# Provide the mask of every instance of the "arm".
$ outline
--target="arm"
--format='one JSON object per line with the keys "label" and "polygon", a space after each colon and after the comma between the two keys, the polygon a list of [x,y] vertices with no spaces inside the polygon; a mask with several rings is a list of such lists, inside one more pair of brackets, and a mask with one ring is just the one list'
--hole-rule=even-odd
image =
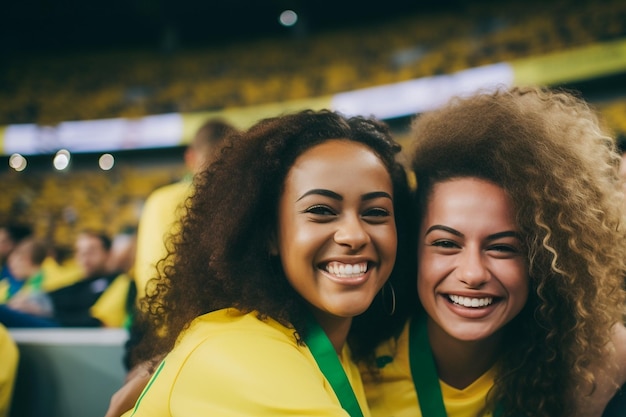
{"label": "arm", "polygon": [[110,402],[109,407],[104,417],[119,417],[134,406],[141,393],[144,389],[151,377],[153,368],[150,361],[139,364],[129,371],[122,387],[112,395]]}

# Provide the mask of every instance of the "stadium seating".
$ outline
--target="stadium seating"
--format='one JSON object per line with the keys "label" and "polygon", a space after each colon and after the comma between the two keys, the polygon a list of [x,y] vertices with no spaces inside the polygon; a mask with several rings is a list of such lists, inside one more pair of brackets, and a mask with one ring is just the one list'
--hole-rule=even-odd
{"label": "stadium seating", "polygon": [[[209,48],[183,48],[167,54],[146,50],[123,50],[59,56],[13,56],[11,64],[0,69],[0,125],[18,123],[56,124],[62,121],[119,117],[134,117],[171,112],[195,112],[322,96],[350,90],[452,72],[492,63],[507,61],[626,37],[626,2],[619,0],[570,2],[563,0],[548,2],[532,0],[522,5],[483,0],[464,4],[466,9],[425,15],[413,15],[369,26],[333,30],[300,38],[270,38]],[[34,219],[37,233],[65,246],[71,242],[76,231],[84,227],[100,227],[113,233],[127,225],[136,223],[143,200],[152,189],[181,177],[183,166],[167,172],[130,166],[108,173],[86,172],[75,175],[29,173],[25,176],[12,172],[1,174],[4,194],[0,202],[0,218]],[[623,136],[626,132],[626,103],[625,99],[598,104],[610,127]]]}

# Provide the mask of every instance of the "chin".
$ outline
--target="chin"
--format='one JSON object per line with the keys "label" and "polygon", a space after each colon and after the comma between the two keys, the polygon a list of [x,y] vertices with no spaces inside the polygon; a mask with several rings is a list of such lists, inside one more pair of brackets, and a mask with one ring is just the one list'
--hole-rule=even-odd
{"label": "chin", "polygon": [[357,309],[351,308],[349,309],[337,309],[331,313],[337,316],[338,317],[348,318],[352,318],[361,314],[367,310],[365,309]]}
{"label": "chin", "polygon": [[465,326],[465,328],[454,329],[450,329],[447,332],[451,337],[460,341],[467,342],[476,342],[488,339],[494,334],[491,329],[474,329],[468,328],[469,326]]}

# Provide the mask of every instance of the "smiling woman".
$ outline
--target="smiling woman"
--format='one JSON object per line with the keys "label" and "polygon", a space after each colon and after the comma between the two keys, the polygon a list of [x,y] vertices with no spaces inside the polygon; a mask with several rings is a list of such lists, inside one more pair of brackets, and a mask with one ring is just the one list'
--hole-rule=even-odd
{"label": "smiling woman", "polygon": [[[160,276],[149,283],[144,308],[148,331],[136,353],[138,361],[165,356],[129,416],[277,416],[281,415],[366,416],[370,415],[356,361],[368,363],[376,343],[401,327],[401,320],[384,314],[381,302],[370,306],[387,282],[401,286],[406,253],[396,251],[408,228],[399,219],[407,218],[408,190],[404,169],[394,160],[400,150],[384,124],[363,118],[345,118],[337,113],[308,111],[262,121],[232,139],[216,162],[194,178],[195,191],[187,203],[187,212],[169,258],[175,262],[161,262]],[[369,314],[389,320],[366,321]]]}
{"label": "smiling woman", "polygon": [[626,347],[622,347],[626,332],[623,324],[626,239],[624,199],[618,174],[619,159],[613,140],[600,129],[596,116],[583,101],[567,93],[533,88],[507,90],[455,100],[439,110],[419,116],[413,124],[413,168],[416,174],[419,228],[417,287],[421,304],[400,336],[381,346],[377,355],[385,358],[379,380],[365,385],[373,416],[474,417],[478,416],[599,417],[609,399],[626,380]]}
{"label": "smiling woman", "polygon": [[284,190],[279,203],[277,248],[287,280],[312,307],[313,313],[322,326],[326,323],[327,334],[336,335],[335,348],[340,351],[352,317],[364,312],[386,281],[394,265],[397,244],[393,200],[393,186],[386,167],[366,145],[345,140],[332,140],[313,147],[298,157],[286,178]]}
{"label": "smiling woman", "polygon": [[[431,347],[436,351],[448,349],[454,346],[454,341],[483,341],[479,345],[482,349],[490,339],[499,337],[498,331],[520,313],[528,299],[528,276],[524,246],[515,218],[513,203],[504,189],[488,181],[468,177],[439,182],[434,187],[425,209],[419,234],[418,250],[419,268],[418,293],[423,306],[432,320],[429,336]],[[457,364],[447,361],[438,366],[440,377],[452,386],[463,388],[480,376],[483,372],[477,362],[473,362],[478,373],[473,375],[469,372],[458,372]],[[490,355],[481,355],[482,359],[487,361],[487,369],[493,365]]]}

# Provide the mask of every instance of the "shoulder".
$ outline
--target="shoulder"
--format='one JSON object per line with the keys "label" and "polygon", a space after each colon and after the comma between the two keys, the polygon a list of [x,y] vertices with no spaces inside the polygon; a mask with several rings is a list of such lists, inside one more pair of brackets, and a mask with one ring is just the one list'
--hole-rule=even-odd
{"label": "shoulder", "polygon": [[179,197],[183,197],[187,195],[191,190],[192,183],[188,181],[180,181],[175,183],[169,184],[156,189],[150,194],[146,200],[146,204],[149,204],[155,201],[164,201],[172,198]]}
{"label": "shoulder", "polygon": [[[313,371],[319,375],[319,370],[309,349],[296,341],[293,330],[271,319],[263,320],[258,319],[255,313],[242,314],[229,310],[220,310],[200,317],[193,322],[187,331],[182,334],[177,345],[167,360],[178,362],[181,367],[180,376],[189,376],[211,373],[213,378],[221,379],[224,384],[228,379],[234,384],[255,384],[265,378],[280,379],[280,375],[291,380],[294,373],[305,375]],[[246,375],[251,378],[238,380]],[[233,374],[233,369],[240,370]]]}
{"label": "shoulder", "polygon": [[345,415],[310,352],[306,347],[298,344],[291,329],[271,320],[259,320],[254,313],[244,314],[231,310],[220,310],[198,317],[181,336],[176,346],[165,359],[157,377],[151,387],[151,399],[158,402],[160,397],[167,397],[172,409],[182,410],[192,404],[203,407],[203,411],[207,416],[220,411],[228,410],[237,415],[278,415],[290,409],[294,416],[303,410],[311,410],[310,415]]}
{"label": "shoulder", "polygon": [[154,191],[145,200],[140,221],[139,230],[140,235],[147,230],[140,223],[145,222],[150,225],[150,228],[160,225],[169,226],[170,222],[174,220],[178,209],[182,206],[186,198],[190,195],[192,188],[190,183],[182,180],[181,182],[168,185],[160,188]]}
{"label": "shoulder", "polygon": [[232,348],[236,351],[250,349],[247,343],[252,343],[256,349],[263,345],[279,343],[298,348],[293,329],[286,327],[272,319],[260,320],[254,312],[244,314],[235,309],[222,309],[199,317],[192,322],[189,327],[182,335],[179,341],[181,349],[213,349]]}

